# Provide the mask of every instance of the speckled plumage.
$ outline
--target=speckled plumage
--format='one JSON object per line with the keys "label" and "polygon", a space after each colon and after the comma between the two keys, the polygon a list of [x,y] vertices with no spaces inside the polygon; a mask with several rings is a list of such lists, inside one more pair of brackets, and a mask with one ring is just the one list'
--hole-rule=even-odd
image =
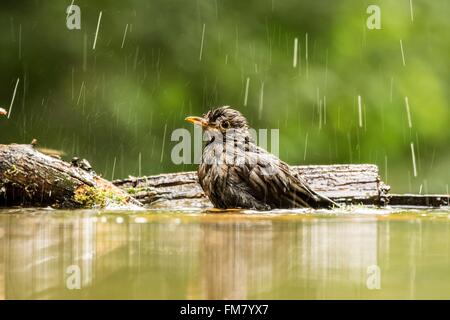
{"label": "speckled plumage", "polygon": [[198,175],[199,181],[205,193],[216,208],[238,208],[262,210],[285,208],[311,207],[315,208],[324,207],[333,207],[334,202],[310,189],[308,185],[299,177],[293,174],[289,166],[275,156],[255,144],[251,138],[247,121],[241,113],[228,107],[222,107],[206,113],[201,120],[208,139],[203,151],[202,160],[198,169]]}

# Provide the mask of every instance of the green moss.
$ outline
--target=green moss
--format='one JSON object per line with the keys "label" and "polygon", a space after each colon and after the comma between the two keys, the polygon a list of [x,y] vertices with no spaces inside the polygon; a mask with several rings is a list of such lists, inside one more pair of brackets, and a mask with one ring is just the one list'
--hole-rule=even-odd
{"label": "green moss", "polygon": [[127,192],[130,194],[136,194],[137,193],[137,189],[135,188],[131,188],[127,189]]}
{"label": "green moss", "polygon": [[127,204],[127,196],[119,196],[110,190],[103,190],[98,188],[87,186],[82,186],[75,190],[74,200],[82,206],[88,208],[100,207],[104,207],[110,203],[123,204]]}
{"label": "green moss", "polygon": [[114,203],[123,204],[127,204],[128,202],[128,198],[125,194],[124,196],[120,196],[111,192],[109,192],[109,194],[108,198],[112,200]]}
{"label": "green moss", "polygon": [[9,176],[13,176],[18,172],[17,168],[14,164],[7,170],[6,170],[5,174]]}
{"label": "green moss", "polygon": [[142,187],[136,188],[132,187],[127,189],[126,188],[126,192],[131,195],[134,195],[140,192],[147,191],[150,189],[147,187]]}
{"label": "green moss", "polygon": [[90,208],[98,206],[103,207],[106,205],[107,199],[105,192],[96,188],[88,186],[83,186],[79,188],[75,191],[74,200],[79,203],[83,206]]}

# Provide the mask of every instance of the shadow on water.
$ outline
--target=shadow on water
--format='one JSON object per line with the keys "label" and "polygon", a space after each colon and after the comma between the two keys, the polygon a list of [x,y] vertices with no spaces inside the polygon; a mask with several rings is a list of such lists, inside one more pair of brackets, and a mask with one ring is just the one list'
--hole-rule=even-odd
{"label": "shadow on water", "polygon": [[183,299],[241,299],[276,298],[297,299],[348,298],[450,298],[450,220],[447,213],[419,213],[331,215],[292,214],[264,215],[140,212],[52,211],[0,211],[0,299],[94,298]]}

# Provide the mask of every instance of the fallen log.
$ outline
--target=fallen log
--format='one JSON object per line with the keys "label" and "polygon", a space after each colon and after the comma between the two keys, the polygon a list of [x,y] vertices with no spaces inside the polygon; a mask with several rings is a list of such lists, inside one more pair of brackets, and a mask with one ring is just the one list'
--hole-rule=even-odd
{"label": "fallen log", "polygon": [[[365,164],[356,165],[329,165],[307,166],[292,166],[294,172],[299,175],[315,190],[339,203],[354,204],[381,205],[385,204],[390,187],[380,180],[378,169],[377,165]],[[130,177],[126,179],[112,181],[115,185],[123,189],[144,204],[156,207],[170,208],[185,207],[210,207],[211,205],[198,183],[196,172],[183,172],[141,177]]]}
{"label": "fallen log", "polygon": [[0,145],[0,206],[50,206],[64,208],[77,208],[122,206],[126,208],[140,206],[140,202],[136,200],[121,189],[92,172],[88,171],[56,158],[44,154],[38,151],[31,145],[10,144],[12,145]]}
{"label": "fallen log", "polygon": [[450,195],[428,195],[406,194],[390,194],[386,200],[389,205],[393,206],[410,207],[414,208],[421,207],[444,207],[450,205]]}

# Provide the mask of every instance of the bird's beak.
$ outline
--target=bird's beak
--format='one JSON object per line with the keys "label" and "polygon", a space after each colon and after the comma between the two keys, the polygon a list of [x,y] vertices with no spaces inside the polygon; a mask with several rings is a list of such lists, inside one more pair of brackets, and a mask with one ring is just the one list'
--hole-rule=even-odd
{"label": "bird's beak", "polygon": [[208,125],[208,121],[205,119],[201,117],[190,116],[185,118],[185,121],[198,125],[200,125],[202,127],[207,127]]}
{"label": "bird's beak", "polygon": [[7,115],[7,111],[5,109],[1,108],[0,109],[0,116],[5,115]]}

